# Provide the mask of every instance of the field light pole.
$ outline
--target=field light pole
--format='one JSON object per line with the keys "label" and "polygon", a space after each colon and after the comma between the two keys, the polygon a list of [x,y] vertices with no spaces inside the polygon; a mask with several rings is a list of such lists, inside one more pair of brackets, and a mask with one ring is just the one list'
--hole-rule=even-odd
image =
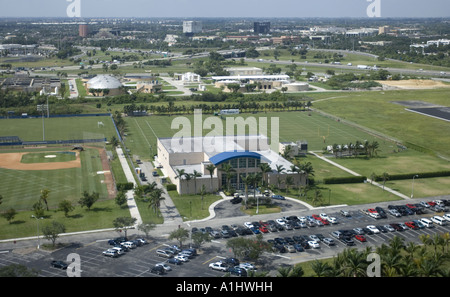
{"label": "field light pole", "polygon": [[36,216],[32,215],[31,217],[36,219],[37,221],[37,236],[38,242],[37,249],[40,249],[40,244],[39,229],[39,220],[42,220],[43,218],[44,217],[37,218]]}
{"label": "field light pole", "polygon": [[37,105],[37,111],[41,111],[42,113],[42,117],[43,133],[43,141],[45,141],[45,130],[44,111],[47,111],[47,117],[49,117],[49,115],[48,102],[47,104]]}
{"label": "field light pole", "polygon": [[414,189],[414,180],[416,177],[420,177],[418,175],[414,175],[412,179],[412,185],[411,198],[413,198],[413,197],[414,193],[413,195]]}

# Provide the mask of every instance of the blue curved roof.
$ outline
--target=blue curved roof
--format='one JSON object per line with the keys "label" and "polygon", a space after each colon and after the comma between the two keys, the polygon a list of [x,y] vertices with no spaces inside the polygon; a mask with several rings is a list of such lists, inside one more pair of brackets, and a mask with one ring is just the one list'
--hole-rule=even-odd
{"label": "blue curved roof", "polygon": [[210,158],[210,161],[215,165],[217,165],[235,158],[251,158],[260,159],[261,161],[262,156],[259,154],[255,152],[245,151],[230,151],[228,152],[223,152],[216,155]]}

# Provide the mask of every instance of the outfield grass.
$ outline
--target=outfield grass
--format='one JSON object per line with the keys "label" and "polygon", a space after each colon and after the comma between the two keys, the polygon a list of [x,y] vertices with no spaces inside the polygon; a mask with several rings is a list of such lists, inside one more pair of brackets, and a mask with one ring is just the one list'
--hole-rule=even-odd
{"label": "outfield grass", "polygon": [[205,195],[204,194],[203,203],[201,195],[180,195],[175,191],[168,191],[169,194],[173,201],[183,220],[187,221],[201,219],[208,217],[210,213],[208,207],[213,203],[223,198],[219,197],[221,196],[209,194]]}
{"label": "outfield grass", "polygon": [[[45,134],[45,140],[64,140],[105,138],[109,139],[116,134],[111,118],[107,116],[95,117],[75,117],[53,118],[44,118]],[[43,120],[40,118],[29,118],[27,119],[6,119],[0,120],[0,136],[18,136],[24,141],[43,141]],[[103,122],[104,126],[99,126],[97,122]]]}

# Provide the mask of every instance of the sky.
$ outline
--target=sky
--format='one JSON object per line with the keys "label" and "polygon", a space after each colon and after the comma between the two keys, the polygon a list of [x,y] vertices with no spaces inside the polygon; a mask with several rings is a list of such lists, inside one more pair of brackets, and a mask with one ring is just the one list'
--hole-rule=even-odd
{"label": "sky", "polygon": [[[450,17],[450,0],[444,0],[219,0],[91,0],[0,0],[0,17],[79,17],[83,18],[108,17],[180,17],[184,18],[207,17],[242,17],[263,18],[298,17],[302,18],[313,17],[331,18],[336,17],[369,18],[369,14],[375,17],[389,18],[404,17]],[[74,8],[77,1],[80,5],[80,9],[75,8],[68,12],[68,8]],[[380,3],[380,9],[374,7],[376,3]],[[371,9],[371,13],[367,12],[369,5]]]}

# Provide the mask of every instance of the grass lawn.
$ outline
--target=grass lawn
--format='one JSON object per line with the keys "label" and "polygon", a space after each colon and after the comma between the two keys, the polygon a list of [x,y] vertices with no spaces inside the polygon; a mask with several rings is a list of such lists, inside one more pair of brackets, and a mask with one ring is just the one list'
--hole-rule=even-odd
{"label": "grass lawn", "polygon": [[392,101],[422,101],[445,106],[449,106],[448,101],[448,97],[449,91],[445,89],[437,89],[435,90],[408,90],[379,92],[333,93],[311,94],[310,96],[317,99],[313,104],[313,107],[341,118],[372,129],[393,137],[404,143],[409,142],[418,145],[435,152],[438,154],[450,159],[450,152],[448,149],[450,146],[450,126],[447,122],[406,111],[404,107],[398,104],[392,103]]}
{"label": "grass lawn", "polygon": [[209,194],[205,195],[202,202],[201,195],[180,195],[175,191],[169,191],[169,194],[173,201],[182,218],[186,221],[194,220],[203,219],[209,216],[209,205],[221,199],[221,196]]}
{"label": "grass lawn", "polygon": [[[66,225],[66,232],[73,232],[109,228],[113,228],[113,220],[118,217],[125,217],[130,215],[128,208],[122,208],[116,205],[114,200],[105,200],[103,201],[97,201],[90,210],[81,207],[75,203],[72,205],[76,205],[74,211],[69,213],[68,217],[65,217],[63,212],[54,210],[46,211],[43,219],[38,222],[41,231],[42,227],[54,220]],[[33,211],[22,211],[17,214],[10,224],[4,218],[0,218],[1,222],[0,227],[0,239],[16,238],[25,237],[36,236],[37,228],[37,224],[36,219],[31,218]],[[41,239],[41,244],[46,242],[46,239]],[[42,236],[42,232],[39,234]]]}
{"label": "grass lawn", "polygon": [[421,179],[420,177],[414,179],[414,186],[411,180],[403,180],[387,181],[386,186],[398,191],[408,196],[413,192],[413,197],[418,199],[421,198],[436,196],[445,195],[449,195],[450,191],[450,177],[428,178]]}
{"label": "grass lawn", "polygon": [[[107,116],[93,117],[75,117],[53,118],[44,118],[45,134],[45,140],[65,140],[103,138],[109,139],[116,134],[111,118]],[[7,119],[0,120],[0,136],[18,136],[24,141],[42,141],[43,137],[43,122],[41,118],[31,118],[27,119]],[[97,122],[103,122],[104,126],[99,126]]]}

